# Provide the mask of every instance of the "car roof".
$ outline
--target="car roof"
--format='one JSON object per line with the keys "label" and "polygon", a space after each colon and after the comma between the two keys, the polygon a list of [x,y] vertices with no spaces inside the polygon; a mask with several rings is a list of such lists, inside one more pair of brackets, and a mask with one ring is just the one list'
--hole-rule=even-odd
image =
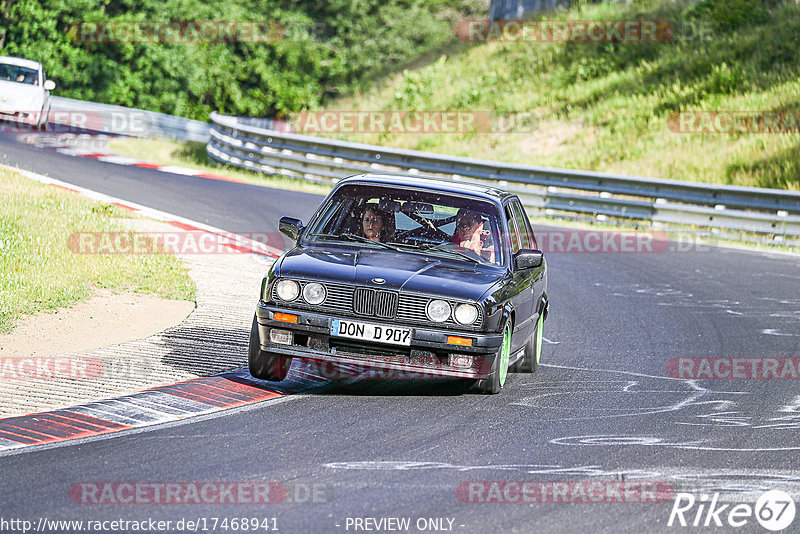
{"label": "car roof", "polygon": [[496,202],[501,202],[513,195],[506,191],[490,186],[480,184],[422,178],[414,175],[403,175],[373,174],[369,173],[353,176],[341,180],[337,186],[352,183],[375,184],[402,187],[415,187],[442,192],[468,195]]}
{"label": "car roof", "polygon": [[22,58],[7,56],[0,56],[0,64],[7,64],[24,67],[32,69],[39,70],[42,65],[38,62]]}

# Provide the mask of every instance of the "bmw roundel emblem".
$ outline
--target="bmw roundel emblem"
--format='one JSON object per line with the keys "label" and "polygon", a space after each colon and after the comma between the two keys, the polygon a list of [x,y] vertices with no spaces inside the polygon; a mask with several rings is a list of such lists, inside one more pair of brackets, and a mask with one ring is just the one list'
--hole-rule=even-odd
{"label": "bmw roundel emblem", "polygon": [[380,285],[384,284],[386,281],[385,279],[381,278],[373,278],[372,281],[374,283]]}

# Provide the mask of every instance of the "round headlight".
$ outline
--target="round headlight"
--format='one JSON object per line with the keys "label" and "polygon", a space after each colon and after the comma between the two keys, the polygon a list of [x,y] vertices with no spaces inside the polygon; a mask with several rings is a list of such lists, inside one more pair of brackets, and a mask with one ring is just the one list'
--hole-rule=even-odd
{"label": "round headlight", "polygon": [[313,282],[305,285],[303,289],[303,299],[310,304],[315,305],[322,303],[325,299],[326,295],[326,291],[323,285],[319,283]]}
{"label": "round headlight", "polygon": [[449,318],[451,309],[449,303],[443,300],[436,299],[429,302],[426,308],[426,313],[429,319],[434,322],[444,322]]}
{"label": "round headlight", "polygon": [[290,280],[282,280],[277,283],[276,292],[277,296],[282,300],[287,301],[291,301],[297,298],[299,294],[299,285],[296,281]]}
{"label": "round headlight", "polygon": [[457,322],[463,325],[468,325],[474,323],[478,317],[478,313],[477,309],[474,305],[468,304],[459,304],[455,309],[454,313],[454,317]]}

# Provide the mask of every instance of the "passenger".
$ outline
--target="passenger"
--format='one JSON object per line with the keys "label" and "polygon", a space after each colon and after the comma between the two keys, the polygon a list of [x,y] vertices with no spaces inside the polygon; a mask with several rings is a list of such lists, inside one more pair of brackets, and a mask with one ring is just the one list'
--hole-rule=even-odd
{"label": "passenger", "polygon": [[393,238],[394,234],[393,214],[380,209],[376,206],[370,206],[365,209],[362,218],[362,231],[364,236],[375,241],[387,242]]}

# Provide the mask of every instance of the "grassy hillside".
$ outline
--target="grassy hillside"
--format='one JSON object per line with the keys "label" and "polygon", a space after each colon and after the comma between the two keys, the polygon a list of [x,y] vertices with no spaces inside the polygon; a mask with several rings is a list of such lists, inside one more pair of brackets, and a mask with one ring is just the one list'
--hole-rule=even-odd
{"label": "grassy hillside", "polygon": [[[800,136],[796,134],[684,134],[671,132],[666,125],[671,113],[686,110],[800,111],[800,6],[768,0],[704,0],[697,2],[642,0],[630,4],[580,2],[571,11],[545,15],[545,19],[644,19],[670,21],[679,34],[664,43],[544,43],[494,42],[470,45],[465,51],[388,78],[374,89],[332,102],[327,109],[394,110],[485,110],[515,126],[512,131],[470,134],[380,134],[336,136],[352,140],[459,155],[532,164],[721,183],[800,189]],[[705,39],[690,39],[690,28],[705,26],[709,32]]]}

